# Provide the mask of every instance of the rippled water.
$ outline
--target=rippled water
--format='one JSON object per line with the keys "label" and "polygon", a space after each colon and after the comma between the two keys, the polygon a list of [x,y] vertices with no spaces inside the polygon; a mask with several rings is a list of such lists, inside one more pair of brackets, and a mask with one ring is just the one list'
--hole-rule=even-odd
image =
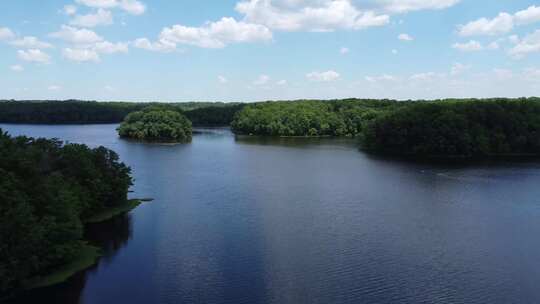
{"label": "rippled water", "polygon": [[100,226],[90,227],[89,237],[107,248],[106,255],[97,266],[76,276],[66,284],[32,292],[20,301],[66,303],[456,303],[540,303],[540,241],[540,162],[514,162],[452,166],[415,163],[370,157],[357,149],[354,141],[330,139],[275,139],[235,138],[227,129],[199,130],[191,144],[175,145],[142,144],[120,140],[115,133],[115,125],[53,126],[0,125],[11,133],[50,137],[96,146],[103,145],[115,150],[132,169],[136,180],[133,197],[154,197],[154,202],[145,204],[128,215]]}

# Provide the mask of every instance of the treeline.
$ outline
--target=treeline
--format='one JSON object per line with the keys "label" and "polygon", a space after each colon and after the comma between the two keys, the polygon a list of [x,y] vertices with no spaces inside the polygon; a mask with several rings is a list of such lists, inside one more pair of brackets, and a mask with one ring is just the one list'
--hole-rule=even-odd
{"label": "treeline", "polygon": [[516,99],[456,100],[450,100],[434,102],[410,102],[404,107],[381,114],[369,123],[363,133],[361,140],[363,147],[374,152],[392,154],[436,157],[440,156],[471,157],[513,155],[540,155],[540,98]]}
{"label": "treeline", "polygon": [[74,144],[64,144],[58,140],[37,139],[22,137],[11,137],[0,130],[0,294],[8,290],[20,288],[32,277],[48,274],[56,268],[76,259],[85,245],[82,239],[84,221],[111,208],[115,208],[126,203],[128,190],[132,182],[130,168],[120,162],[116,153],[103,147],[92,149],[84,145]]}
{"label": "treeline", "polygon": [[231,125],[233,130],[236,134],[276,136],[359,136],[368,122],[380,113],[400,106],[399,102],[384,100],[369,100],[347,99],[345,100],[331,100],[327,101],[317,100],[275,101],[252,104],[245,106],[235,117]]}
{"label": "treeline", "polygon": [[233,103],[207,102],[161,103],[107,102],[83,101],[74,100],[58,101],[17,101],[5,100],[0,102],[0,122],[7,123],[50,124],[84,124],[117,123],[121,122],[129,113],[141,110],[150,106],[171,106],[180,111],[190,119],[197,126],[228,126],[233,119],[234,115],[239,109],[241,105]]}

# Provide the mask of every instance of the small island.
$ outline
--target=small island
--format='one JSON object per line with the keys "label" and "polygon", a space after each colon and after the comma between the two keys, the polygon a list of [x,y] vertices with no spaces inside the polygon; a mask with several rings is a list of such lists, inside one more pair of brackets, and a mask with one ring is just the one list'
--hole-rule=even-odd
{"label": "small island", "polygon": [[19,137],[12,137],[0,130],[0,246],[0,296],[21,290],[51,285],[64,281],[76,273],[93,265],[100,256],[100,249],[88,243],[84,238],[84,223],[99,222],[129,211],[139,205],[140,201],[127,199],[128,189],[132,184],[131,169],[121,162],[115,152],[103,147],[92,148],[79,144],[66,144],[54,139]]}
{"label": "small island", "polygon": [[142,110],[130,113],[126,117],[117,130],[121,138],[152,142],[189,142],[192,138],[192,124],[183,114],[176,110],[163,107],[154,106]]}

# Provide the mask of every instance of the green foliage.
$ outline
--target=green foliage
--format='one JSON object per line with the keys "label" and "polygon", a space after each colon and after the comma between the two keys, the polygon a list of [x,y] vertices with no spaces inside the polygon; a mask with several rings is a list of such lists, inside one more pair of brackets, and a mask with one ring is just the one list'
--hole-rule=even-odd
{"label": "green foliage", "polygon": [[363,100],[349,99],[345,100],[319,101],[311,100],[272,102],[259,103],[247,105],[236,115],[231,127],[236,134],[264,135],[273,136],[356,136],[360,134],[365,126],[366,122],[372,119],[380,112],[397,104],[396,102],[371,100]]}
{"label": "green foliage", "polygon": [[167,107],[159,107],[153,106],[140,111],[134,112],[129,114],[117,130],[120,137],[133,139],[150,141],[181,142],[191,141],[192,133],[192,126],[190,121],[181,113]]}
{"label": "green foliage", "polygon": [[44,274],[76,258],[84,245],[81,241],[83,231],[82,220],[107,209],[122,205],[126,202],[128,189],[131,184],[130,169],[118,161],[118,155],[112,151],[102,147],[91,149],[84,145],[69,144],[63,145],[60,141],[22,137],[12,138],[0,130],[0,241],[0,292],[13,288],[21,287],[29,277]]}
{"label": "green foliage", "polygon": [[365,130],[361,141],[364,148],[379,153],[400,154],[420,156],[435,156],[476,157],[494,155],[540,155],[540,99],[536,98],[522,99],[451,100],[433,102],[410,102],[404,107],[390,111],[379,116],[370,122]]}
{"label": "green foliage", "polygon": [[121,102],[98,102],[88,101],[68,100],[66,101],[0,101],[0,122],[7,123],[61,124],[80,124],[103,123],[120,123],[129,113],[141,110],[149,106],[166,106],[177,111],[183,111],[186,116],[197,126],[228,126],[232,120],[234,115],[242,106],[236,103],[202,102],[164,103],[143,103]]}

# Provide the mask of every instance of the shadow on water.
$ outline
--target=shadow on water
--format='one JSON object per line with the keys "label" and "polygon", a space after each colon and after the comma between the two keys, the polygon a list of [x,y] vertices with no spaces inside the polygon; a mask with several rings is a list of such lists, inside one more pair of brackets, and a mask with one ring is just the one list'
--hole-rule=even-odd
{"label": "shadow on water", "polygon": [[102,251],[102,255],[97,263],[93,266],[76,274],[65,282],[57,285],[31,290],[22,295],[8,301],[8,303],[16,304],[29,303],[42,303],[43,299],[47,299],[46,303],[65,304],[76,304],[81,303],[81,296],[87,281],[87,276],[98,271],[100,265],[110,263],[117,253],[128,243],[132,236],[132,220],[130,214],[124,214],[104,222],[85,225],[85,238],[92,245],[100,247]]}

